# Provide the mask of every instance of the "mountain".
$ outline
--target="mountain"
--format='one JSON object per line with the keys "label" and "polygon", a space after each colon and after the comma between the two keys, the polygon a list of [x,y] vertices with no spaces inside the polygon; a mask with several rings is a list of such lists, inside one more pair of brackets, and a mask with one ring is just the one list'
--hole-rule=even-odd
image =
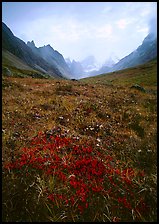
{"label": "mountain", "polygon": [[91,72],[91,76],[92,74],[93,76],[99,74],[106,73],[110,72],[112,68],[116,63],[117,62],[120,60],[115,56],[110,56],[104,63],[101,68],[97,71],[95,71]]}
{"label": "mountain", "polygon": [[65,58],[65,62],[66,62],[69,68],[70,68],[71,64],[72,63],[70,58]]}
{"label": "mountain", "polygon": [[80,62],[75,62],[77,61],[73,60],[70,66],[71,72],[73,73],[74,77],[74,78],[78,79],[80,77],[84,75],[84,73],[85,73],[83,68]]}
{"label": "mountain", "polygon": [[89,72],[88,73],[94,70],[96,70],[100,67],[99,66],[94,56],[92,55],[91,55],[87,57],[81,61],[80,62],[85,72]]}
{"label": "mountain", "polygon": [[41,57],[46,61],[52,66],[56,67],[64,77],[69,78],[71,77],[71,71],[65,61],[63,57],[59,52],[55,50],[49,45],[37,48],[35,45],[34,41],[29,42],[28,40],[27,44],[32,50],[36,55]]}
{"label": "mountain", "polygon": [[30,70],[31,71],[34,69],[32,68],[28,65],[22,60],[10,52],[6,50],[2,50],[2,64],[5,66],[9,65],[13,67],[16,67],[18,69]]}
{"label": "mountain", "polygon": [[[154,59],[141,65],[133,66],[135,67],[128,68],[121,70],[99,75],[91,77],[84,78],[83,80],[85,83],[98,84],[96,83],[107,86],[112,86],[112,88],[116,86],[129,86],[129,87],[136,84],[140,86],[143,86],[147,88],[149,86],[157,86],[157,59]],[[154,87],[150,90],[155,92],[156,92],[156,90],[154,91]]]}
{"label": "mountain", "polygon": [[70,59],[71,58],[66,58],[65,60],[67,64],[71,71],[73,77],[71,78],[78,79],[79,79],[85,75],[86,73],[83,68],[80,62],[78,61],[72,60],[72,63]]}
{"label": "mountain", "polygon": [[99,70],[95,70],[91,72],[90,72],[88,76],[98,76],[96,75],[107,73],[124,69],[132,67],[143,64],[152,60],[156,58],[157,56],[157,40],[156,35],[155,35],[151,33],[147,35],[140,46],[134,51],[125,57],[120,60],[116,63],[114,63],[115,61],[116,60],[118,60],[116,56],[114,60],[110,57]]}
{"label": "mountain", "polygon": [[115,61],[110,57],[104,62],[103,66],[112,67],[114,64],[115,66]]}
{"label": "mountain", "polygon": [[157,57],[157,37],[153,34],[148,34],[144,40],[143,41],[141,45],[134,51],[127,56],[122,59],[117,63],[115,64],[111,70],[112,71],[120,70],[123,69],[131,67],[145,63]]}
{"label": "mountain", "polygon": [[[26,65],[33,69],[33,71],[40,71],[41,73],[48,74],[51,76],[59,78],[68,78],[63,70],[59,65],[57,67],[57,61],[56,63],[52,63],[48,62],[39,54],[32,50],[30,46],[29,46],[23,41],[14,35],[11,30],[7,27],[5,23],[2,22],[2,58],[5,54],[5,58],[9,55],[9,60],[8,58],[4,60],[7,61],[7,60],[12,61],[12,57],[14,62],[15,63],[13,63],[15,67],[17,67],[17,63],[16,63],[19,59],[19,63]],[[33,41],[31,44],[34,45]]]}

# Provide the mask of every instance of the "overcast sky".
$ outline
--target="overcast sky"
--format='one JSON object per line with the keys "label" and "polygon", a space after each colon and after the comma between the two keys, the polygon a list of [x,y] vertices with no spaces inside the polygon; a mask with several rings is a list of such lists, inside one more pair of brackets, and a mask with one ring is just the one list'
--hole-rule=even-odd
{"label": "overcast sky", "polygon": [[12,30],[13,34],[26,42],[29,41],[34,40],[36,46],[38,47],[49,44],[56,50],[60,52],[65,58],[69,57],[78,61],[83,59],[87,56],[94,55],[97,60],[102,63],[111,55],[115,55],[120,59],[129,54],[138,47],[149,32],[150,28],[152,30],[158,29],[156,28],[157,14],[157,2],[2,2],[2,21]]}

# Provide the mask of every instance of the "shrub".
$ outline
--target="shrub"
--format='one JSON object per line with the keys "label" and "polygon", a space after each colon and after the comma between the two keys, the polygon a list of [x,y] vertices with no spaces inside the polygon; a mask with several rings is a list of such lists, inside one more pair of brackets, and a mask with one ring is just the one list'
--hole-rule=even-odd
{"label": "shrub", "polygon": [[121,161],[117,160],[102,150],[98,150],[87,144],[87,142],[80,142],[78,138],[74,137],[71,138],[58,131],[53,130],[50,134],[39,132],[37,136],[32,139],[30,147],[22,149],[21,153],[11,162],[5,163],[3,167],[3,221],[112,221],[116,220],[123,221],[150,221],[150,216],[153,221],[156,217],[156,212],[152,206],[150,201],[146,199],[145,182],[145,178],[143,170],[134,169],[125,165]]}

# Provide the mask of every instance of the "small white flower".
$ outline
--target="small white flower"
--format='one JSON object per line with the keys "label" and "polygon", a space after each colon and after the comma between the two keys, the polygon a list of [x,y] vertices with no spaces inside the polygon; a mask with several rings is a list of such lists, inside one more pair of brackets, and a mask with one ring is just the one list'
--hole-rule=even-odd
{"label": "small white flower", "polygon": [[101,142],[101,139],[97,138],[97,141],[100,142]]}
{"label": "small white flower", "polygon": [[73,174],[69,175],[68,179],[70,179],[72,177],[76,177],[74,176],[76,175]]}
{"label": "small white flower", "polygon": [[141,152],[143,150],[138,150],[138,152]]}
{"label": "small white flower", "polygon": [[49,161],[47,161],[43,164],[46,166],[51,164],[51,162]]}
{"label": "small white flower", "polygon": [[101,129],[103,127],[102,123],[99,127]]}

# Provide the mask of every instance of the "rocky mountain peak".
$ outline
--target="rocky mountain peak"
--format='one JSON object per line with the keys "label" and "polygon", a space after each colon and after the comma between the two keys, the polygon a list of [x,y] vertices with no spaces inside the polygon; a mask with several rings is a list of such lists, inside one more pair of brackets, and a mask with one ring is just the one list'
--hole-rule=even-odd
{"label": "rocky mountain peak", "polygon": [[36,48],[34,41],[32,39],[31,43],[29,40],[27,43],[27,45],[31,48]]}
{"label": "rocky mountain peak", "polygon": [[53,50],[54,52],[54,50],[51,46],[50,44],[46,45],[42,46],[44,47],[39,47],[46,50]]}

